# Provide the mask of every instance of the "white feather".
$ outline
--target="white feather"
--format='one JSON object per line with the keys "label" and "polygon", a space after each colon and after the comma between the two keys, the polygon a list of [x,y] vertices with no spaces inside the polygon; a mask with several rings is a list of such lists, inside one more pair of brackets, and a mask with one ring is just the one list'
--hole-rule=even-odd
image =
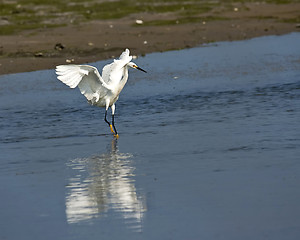
{"label": "white feather", "polygon": [[71,88],[74,88],[78,86],[81,92],[87,99],[89,101],[93,104],[99,101],[100,97],[105,94],[109,91],[109,87],[103,80],[96,68],[88,65],[61,65],[56,67],[56,74],[58,75],[58,79]]}
{"label": "white feather", "polygon": [[87,65],[60,65],[56,67],[57,78],[62,82],[71,88],[78,87],[80,91],[87,99],[91,104],[107,108],[113,105],[117,100],[119,95],[127,81],[128,77],[128,66],[132,67],[134,63],[131,63],[132,58],[128,49],[127,49],[120,55],[119,59],[113,61],[112,63],[105,66],[102,71],[102,78],[98,71],[95,67]]}
{"label": "white feather", "polygon": [[[137,67],[135,63],[131,62],[132,58],[128,49],[127,49],[120,55],[119,59],[113,61],[112,63],[105,66],[102,71],[102,78],[98,71],[95,67],[87,65],[60,65],[56,67],[56,73],[59,80],[71,88],[78,87],[80,91],[92,105],[106,108],[105,116],[105,120],[109,125],[112,132],[118,137],[117,131],[114,124],[115,103],[118,99],[119,95],[126,83],[128,78],[128,67],[134,68],[145,72],[142,68]],[[107,111],[109,107],[111,107],[112,113],[112,124],[109,123],[106,118]]]}
{"label": "white feather", "polygon": [[126,49],[120,56],[117,60],[115,58],[114,62],[105,66],[102,71],[102,76],[105,82],[110,84],[114,85],[118,84],[124,74],[124,73],[122,70],[126,64],[127,65],[132,59],[132,56],[129,56],[130,53],[128,49]]}
{"label": "white feather", "polygon": [[[77,86],[84,76],[89,74],[89,71],[85,69],[81,68],[84,66],[80,65],[61,65],[56,67],[56,74],[58,75],[58,79],[67,85],[72,88],[74,88]],[[90,69],[90,71],[93,71],[95,69]]]}

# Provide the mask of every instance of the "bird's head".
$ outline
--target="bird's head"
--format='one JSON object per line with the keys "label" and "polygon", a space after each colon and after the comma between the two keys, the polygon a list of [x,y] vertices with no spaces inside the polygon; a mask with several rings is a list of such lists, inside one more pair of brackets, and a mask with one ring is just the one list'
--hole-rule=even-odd
{"label": "bird's head", "polygon": [[141,68],[139,68],[134,62],[130,62],[126,65],[132,68],[137,69],[146,73],[148,73],[146,71]]}

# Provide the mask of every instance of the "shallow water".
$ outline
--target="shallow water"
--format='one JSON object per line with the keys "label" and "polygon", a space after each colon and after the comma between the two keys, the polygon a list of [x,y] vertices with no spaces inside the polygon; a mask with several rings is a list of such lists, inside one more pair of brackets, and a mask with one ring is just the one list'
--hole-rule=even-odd
{"label": "shallow water", "polygon": [[[103,119],[105,110],[88,105],[77,89],[73,91],[56,80],[53,70],[0,76],[0,121],[1,141],[0,190],[1,194],[0,239],[298,239],[300,235],[300,190],[299,186],[300,176],[300,126],[300,33],[294,33],[283,36],[272,36],[237,42],[223,42],[186,50],[150,54],[134,61],[147,70],[148,74],[131,70],[128,84],[117,101],[116,124],[121,138],[115,141]],[[95,62],[95,66],[102,67],[108,61]]]}

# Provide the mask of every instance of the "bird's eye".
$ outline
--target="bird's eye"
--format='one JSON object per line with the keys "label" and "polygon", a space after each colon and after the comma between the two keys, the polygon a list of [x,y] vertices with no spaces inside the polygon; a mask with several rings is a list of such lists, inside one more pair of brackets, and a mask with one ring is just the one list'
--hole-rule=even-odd
{"label": "bird's eye", "polygon": [[137,65],[132,66],[135,68],[137,68]]}

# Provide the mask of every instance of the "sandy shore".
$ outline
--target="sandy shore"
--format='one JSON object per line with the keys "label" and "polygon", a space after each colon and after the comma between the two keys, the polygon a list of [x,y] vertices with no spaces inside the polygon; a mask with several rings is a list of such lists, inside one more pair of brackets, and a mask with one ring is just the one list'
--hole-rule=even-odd
{"label": "sandy shore", "polygon": [[[251,3],[242,4],[236,3],[232,9],[224,9],[220,6],[209,13],[204,13],[197,22],[182,23],[178,21],[157,25],[145,24],[154,20],[174,20],[174,14],[163,13],[159,14],[141,13],[114,20],[93,20],[76,25],[72,24],[63,27],[29,30],[10,35],[0,35],[0,74],[5,74],[54,68],[58,64],[74,63],[79,64],[117,57],[123,49],[130,48],[132,55],[143,55],[148,53],[193,47],[206,43],[221,41],[241,40],[266,35],[279,35],[300,30],[299,21],[299,15],[300,3],[281,4]],[[136,24],[137,19],[143,20],[143,24]]]}

